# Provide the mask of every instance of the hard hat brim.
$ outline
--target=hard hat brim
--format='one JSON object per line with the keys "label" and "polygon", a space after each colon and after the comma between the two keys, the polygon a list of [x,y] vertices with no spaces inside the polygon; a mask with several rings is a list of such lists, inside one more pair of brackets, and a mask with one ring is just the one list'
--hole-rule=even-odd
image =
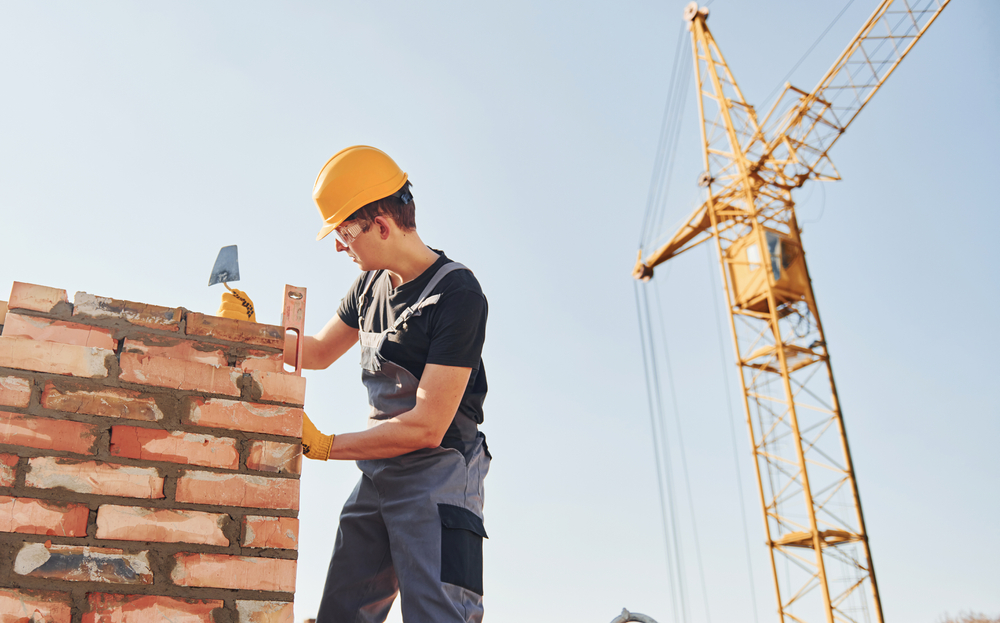
{"label": "hard hat brim", "polygon": [[336,229],[337,225],[324,224],[317,235],[316,240],[318,241],[324,238]]}

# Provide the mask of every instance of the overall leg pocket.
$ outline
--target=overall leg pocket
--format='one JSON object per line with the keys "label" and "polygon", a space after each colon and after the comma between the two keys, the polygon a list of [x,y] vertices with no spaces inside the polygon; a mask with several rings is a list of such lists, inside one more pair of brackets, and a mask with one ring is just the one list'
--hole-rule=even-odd
{"label": "overall leg pocket", "polygon": [[441,581],[468,589],[481,596],[483,592],[483,562],[482,539],[488,538],[481,518],[471,511],[461,507],[447,504],[437,504],[441,523]]}

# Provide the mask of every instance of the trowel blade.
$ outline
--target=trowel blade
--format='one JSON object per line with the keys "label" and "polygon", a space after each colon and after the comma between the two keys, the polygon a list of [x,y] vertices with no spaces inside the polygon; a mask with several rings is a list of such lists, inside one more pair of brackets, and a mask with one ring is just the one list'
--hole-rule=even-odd
{"label": "trowel blade", "polygon": [[237,245],[232,245],[221,248],[211,273],[209,282],[209,286],[219,283],[239,281],[240,277],[238,263],[238,256]]}

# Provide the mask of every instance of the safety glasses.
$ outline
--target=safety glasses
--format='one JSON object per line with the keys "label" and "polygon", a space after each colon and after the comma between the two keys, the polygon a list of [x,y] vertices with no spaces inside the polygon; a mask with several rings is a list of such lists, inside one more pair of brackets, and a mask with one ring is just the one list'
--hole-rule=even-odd
{"label": "safety glasses", "polygon": [[357,219],[344,222],[338,227],[334,231],[337,237],[343,245],[347,246],[354,242],[359,235],[369,228],[370,223],[362,219]]}

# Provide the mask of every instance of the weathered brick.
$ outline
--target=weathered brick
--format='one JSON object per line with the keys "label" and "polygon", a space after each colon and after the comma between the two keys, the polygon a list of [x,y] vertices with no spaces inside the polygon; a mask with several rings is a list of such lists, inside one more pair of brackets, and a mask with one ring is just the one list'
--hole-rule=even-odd
{"label": "weathered brick", "polygon": [[294,592],[296,561],[284,559],[244,557],[219,554],[195,554],[181,553],[174,556],[176,563],[171,574],[171,580],[177,585],[195,587],[210,587],[250,590]]}
{"label": "weathered brick", "polygon": [[183,420],[187,423],[199,426],[264,433],[294,437],[301,437],[303,411],[298,408],[250,403],[223,399],[190,398],[187,402]]}
{"label": "weathered brick", "polygon": [[126,339],[124,345],[123,352],[128,352],[187,361],[192,361],[217,366],[227,366],[227,356],[218,346],[173,337],[147,335],[141,340]]}
{"label": "weathered brick", "polygon": [[243,523],[243,534],[242,543],[243,547],[262,548],[297,549],[298,530],[299,524],[297,518],[287,517],[259,516],[245,516]]}
{"label": "weathered brick", "polygon": [[0,443],[23,446],[46,450],[63,451],[81,454],[94,454],[92,447],[96,441],[98,427],[92,424],[32,416],[0,411]]}
{"label": "weathered brick", "polygon": [[222,438],[201,434],[128,426],[112,426],[110,453],[115,456],[152,461],[159,461],[233,469],[239,467],[239,453],[236,447],[236,440],[231,438]]}
{"label": "weathered brick", "polygon": [[289,602],[235,600],[238,616],[238,623],[293,623],[293,604]]}
{"label": "weathered brick", "polygon": [[19,551],[14,562],[14,572],[23,576],[73,581],[102,582],[124,584],[153,584],[153,575],[149,565],[148,552],[127,553],[120,549],[73,546],[69,545],[47,545],[40,543],[25,543]]}
{"label": "weathered brick", "polygon": [[16,468],[19,458],[17,455],[9,454],[0,454],[0,487],[9,487],[14,485],[16,476]]}
{"label": "weathered brick", "polygon": [[0,337],[0,367],[19,369],[90,378],[103,378],[109,375],[105,364],[106,358],[115,354],[112,350],[52,342],[42,342],[23,337],[6,337]]}
{"label": "weathered brick", "polygon": [[0,623],[33,623],[37,622],[52,623],[70,623],[72,615],[71,608],[72,601],[70,593],[63,592],[0,588]]}
{"label": "weathered brick", "polygon": [[304,404],[306,383],[306,378],[291,374],[256,371],[252,373],[253,381],[261,387],[261,400],[279,402],[298,405]]}
{"label": "weathered brick", "polygon": [[250,345],[263,346],[279,349],[284,348],[285,332],[283,327],[201,314],[192,312],[187,315],[186,330],[187,335],[211,337],[220,340]]}
{"label": "weathered brick", "polygon": [[37,488],[53,488],[62,487],[75,492],[94,495],[106,495],[149,499],[164,498],[163,489],[164,479],[159,476],[156,469],[91,461],[82,461],[70,459],[49,457],[36,457],[28,460],[30,470],[26,475],[26,486]]}
{"label": "weathered brick", "polygon": [[73,316],[78,316],[96,319],[111,319],[122,320],[134,325],[149,328],[175,332],[179,330],[179,322],[183,315],[181,308],[170,308],[96,296],[82,292],[77,292],[74,298]]}
{"label": "weathered brick", "polygon": [[14,282],[9,300],[7,305],[9,309],[26,309],[50,314],[59,302],[67,302],[68,298],[65,290],[21,282]]}
{"label": "weathered brick", "polygon": [[247,469],[276,473],[286,473],[299,474],[301,470],[301,443],[291,444],[261,440],[254,440],[251,444],[250,450],[247,460]]}
{"label": "weathered brick", "polygon": [[8,309],[8,305],[7,301],[0,301],[0,321],[6,316]]}
{"label": "weathered brick", "polygon": [[135,420],[154,421],[160,420],[165,416],[154,399],[136,391],[117,388],[105,388],[93,390],[68,390],[56,388],[53,383],[47,382],[42,392],[41,403],[43,408],[72,413],[78,413]]}
{"label": "weathered brick", "polygon": [[222,526],[229,515],[188,510],[161,509],[108,505],[101,505],[97,515],[97,539],[177,543],[181,542],[222,546],[229,546],[229,540],[223,535]]}
{"label": "weathered brick", "polygon": [[263,351],[249,351],[244,359],[239,362],[239,367],[245,372],[250,372],[256,370],[269,372],[280,373],[284,371],[283,360],[283,355],[279,353],[271,353]]}
{"label": "weathered brick", "polygon": [[295,479],[254,476],[239,474],[223,474],[195,471],[187,471],[177,479],[175,498],[178,502],[244,507],[297,510],[299,505],[299,481]]}
{"label": "weathered brick", "polygon": [[27,407],[30,401],[31,393],[31,384],[29,380],[24,378],[12,376],[0,376],[0,405],[15,407]]}
{"label": "weathered brick", "polygon": [[243,373],[236,368],[216,366],[194,362],[129,353],[122,353],[120,357],[121,372],[120,377],[122,381],[175,389],[196,391],[234,396],[241,395],[236,382]]}
{"label": "weathered brick", "polygon": [[86,536],[89,508],[82,504],[60,503],[28,498],[0,496],[0,531],[17,533],[75,537]]}
{"label": "weathered brick", "polygon": [[117,348],[117,340],[113,339],[110,330],[66,321],[9,313],[3,325],[3,336],[16,337],[24,337],[40,341],[56,342],[81,346],[87,346],[113,350]]}
{"label": "weathered brick", "polygon": [[89,605],[89,611],[83,615],[82,623],[214,623],[214,612],[224,607],[223,600],[208,600],[184,599],[155,595],[131,595],[96,593],[87,594]]}

